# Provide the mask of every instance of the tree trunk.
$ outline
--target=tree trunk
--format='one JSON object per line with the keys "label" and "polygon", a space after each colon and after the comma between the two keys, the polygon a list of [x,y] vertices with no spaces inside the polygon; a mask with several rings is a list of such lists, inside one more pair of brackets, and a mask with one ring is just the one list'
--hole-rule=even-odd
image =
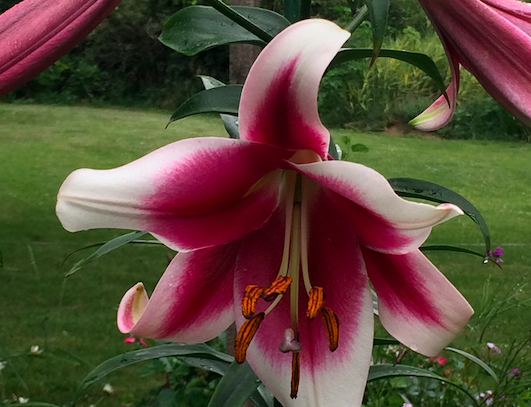
{"label": "tree trunk", "polygon": [[[260,50],[258,46],[247,44],[231,44],[229,52],[229,82],[232,84],[243,84],[246,78],[252,64],[258,55]],[[260,0],[232,0],[231,3],[232,6],[238,5],[260,7]]]}

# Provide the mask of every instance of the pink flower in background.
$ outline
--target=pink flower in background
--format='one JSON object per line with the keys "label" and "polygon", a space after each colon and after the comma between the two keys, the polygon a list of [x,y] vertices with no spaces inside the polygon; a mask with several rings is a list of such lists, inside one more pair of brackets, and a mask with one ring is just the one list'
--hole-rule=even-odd
{"label": "pink flower in background", "polygon": [[448,359],[443,356],[439,355],[440,356],[432,357],[429,359],[431,363],[438,363],[441,367],[445,365]]}
{"label": "pink flower in background", "polygon": [[237,362],[248,360],[254,371],[284,406],[360,406],[371,359],[373,328],[373,302],[367,276],[379,296],[379,316],[384,327],[402,343],[428,356],[436,355],[466,324],[473,310],[455,288],[417,248],[427,239],[432,227],[463,212],[449,203],[435,206],[407,201],[397,196],[383,175],[360,164],[327,160],[330,135],[318,119],[317,96],[320,79],[333,57],[350,34],[329,21],[316,19],[302,21],[287,28],[264,49],[252,67],[242,93],[239,114],[241,139],[209,138],[187,139],[165,146],[129,164],[110,170],[77,170],[66,179],[58,194],[57,215],[68,231],[107,227],[147,230],[170,247],[178,251],[149,299],[141,282],[132,287],[123,298],[118,311],[118,329],[132,335],[193,343],[211,340],[236,320],[239,330],[234,349]]}
{"label": "pink flower in background", "polygon": [[495,344],[491,342],[487,342],[487,347],[492,350],[492,352],[497,354],[501,353],[501,351]]}
{"label": "pink flower in background", "polygon": [[62,56],[89,33],[113,10],[120,0],[24,0],[0,15],[0,96],[6,94],[35,76]]}
{"label": "pink flower in background", "polygon": [[461,65],[473,74],[492,97],[513,115],[527,125],[531,125],[531,43],[531,4],[515,0],[418,0],[433,24],[445,49],[451,67],[452,81],[447,90],[450,106],[443,95],[421,114],[411,121],[412,125],[421,130],[435,130],[447,124],[454,112],[459,85],[459,69]]}

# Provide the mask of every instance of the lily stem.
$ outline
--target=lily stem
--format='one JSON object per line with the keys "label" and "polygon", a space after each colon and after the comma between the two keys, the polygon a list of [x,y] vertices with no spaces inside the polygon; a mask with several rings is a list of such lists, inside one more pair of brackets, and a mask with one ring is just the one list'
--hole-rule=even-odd
{"label": "lily stem", "polygon": [[352,20],[344,29],[352,33],[358,28],[368,15],[368,7],[364,4],[359,10]]}

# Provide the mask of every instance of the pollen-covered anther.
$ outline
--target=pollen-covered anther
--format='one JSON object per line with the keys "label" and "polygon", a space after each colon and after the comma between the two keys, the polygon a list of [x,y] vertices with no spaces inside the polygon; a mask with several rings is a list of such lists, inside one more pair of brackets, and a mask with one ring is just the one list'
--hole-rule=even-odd
{"label": "pollen-covered anther", "polygon": [[284,276],[280,276],[275,279],[271,285],[264,290],[262,296],[266,302],[273,301],[278,295],[283,293],[290,285],[293,280],[293,277]]}
{"label": "pollen-covered anther", "polygon": [[253,317],[245,321],[240,328],[235,339],[234,348],[234,356],[237,363],[243,363],[245,360],[247,350],[252,340],[265,316],[265,313],[262,312],[257,314]]}
{"label": "pollen-covered anther", "polygon": [[292,352],[292,365],[291,386],[290,397],[293,399],[297,398],[300,380],[300,352]]}
{"label": "pollen-covered anther", "polygon": [[256,285],[248,285],[245,289],[242,301],[242,313],[245,318],[249,319],[253,317],[255,313],[257,300],[263,295],[264,289]]}
{"label": "pollen-covered anther", "polygon": [[339,332],[339,320],[336,314],[330,309],[326,307],[322,307],[320,310],[324,323],[330,351],[334,352],[338,348]]}
{"label": "pollen-covered anther", "polygon": [[284,333],[283,340],[279,345],[279,349],[282,353],[295,352],[300,352],[302,348],[300,342],[296,339],[294,330],[290,328],[287,328]]}
{"label": "pollen-covered anther", "polygon": [[307,313],[307,317],[310,319],[314,319],[317,315],[323,306],[324,302],[324,295],[322,287],[312,287],[308,295],[309,295]]}

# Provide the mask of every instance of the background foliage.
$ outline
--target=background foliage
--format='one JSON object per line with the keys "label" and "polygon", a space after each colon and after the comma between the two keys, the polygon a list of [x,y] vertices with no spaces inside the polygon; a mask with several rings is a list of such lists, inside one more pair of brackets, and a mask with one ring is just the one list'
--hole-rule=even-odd
{"label": "background foliage", "polygon": [[[87,103],[174,109],[183,101],[203,88],[196,76],[200,74],[209,75],[226,82],[228,77],[228,47],[220,47],[192,57],[183,56],[160,44],[157,38],[166,19],[184,7],[202,2],[195,0],[124,0],[110,16],[84,41],[36,78],[0,100],[7,102],[21,101],[27,102],[71,104]],[[340,65],[326,75],[321,85],[320,112],[326,126],[354,128],[365,130],[385,130],[397,134],[410,133],[409,121],[427,107],[440,95],[432,81],[421,71],[405,63],[380,57],[371,69],[367,59]],[[470,74],[463,70],[461,87],[456,113],[450,125],[438,132],[442,137],[465,138],[480,138],[531,141],[531,131],[511,116],[490,97]],[[390,3],[389,32],[383,47],[422,52],[433,58],[441,71],[449,79],[449,69],[443,49],[427,18],[417,0],[395,0]],[[346,0],[312,1],[312,15],[335,20],[341,25],[347,24],[352,16]],[[348,46],[371,47],[370,27],[367,22],[349,41]],[[282,13],[282,0],[262,0],[262,6]],[[16,1],[0,0],[0,11],[8,8]]]}

